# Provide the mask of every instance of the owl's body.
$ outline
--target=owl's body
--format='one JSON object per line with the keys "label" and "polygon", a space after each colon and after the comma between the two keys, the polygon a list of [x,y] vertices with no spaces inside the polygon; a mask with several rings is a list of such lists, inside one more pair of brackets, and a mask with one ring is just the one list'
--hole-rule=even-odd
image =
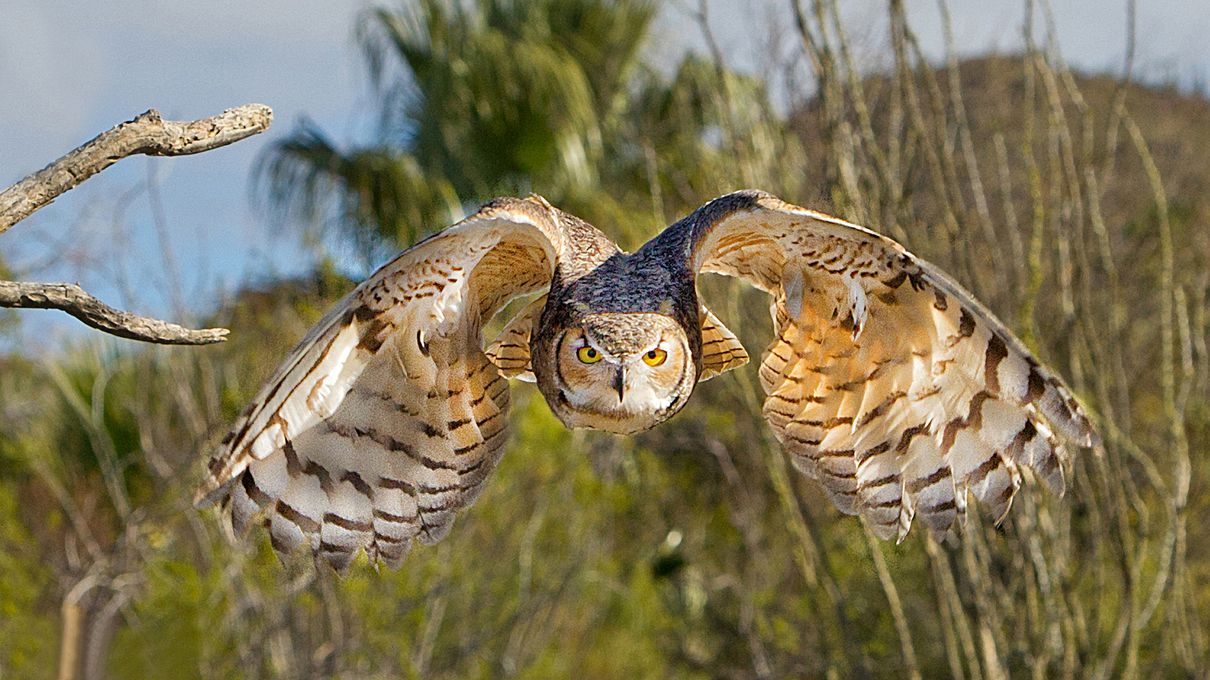
{"label": "owl's body", "polygon": [[[683,409],[698,382],[740,366],[749,358],[737,339],[697,298],[698,272],[738,276],[771,295],[776,338],[764,354],[760,370],[766,417],[796,467],[821,482],[841,511],[863,515],[877,535],[902,539],[917,516],[933,530],[945,533],[965,510],[968,492],[1001,519],[1020,484],[1020,468],[1032,468],[1061,492],[1063,449],[1054,431],[1087,447],[1095,440],[1089,423],[1070,393],[994,316],[943,274],[878,234],[757,192],[737,192],[712,201],[628,255],[597,229],[538,198],[494,200],[473,216],[401,254],[360,286],[307,336],[238,422],[211,465],[201,496],[228,504],[237,531],[261,516],[279,553],[306,545],[341,570],[360,549],[395,566],[415,540],[436,542],[450,529],[455,511],[474,501],[503,450],[509,378],[534,379],[552,410],[565,425],[627,434],[649,429]],[[480,329],[513,297],[545,292],[511,319],[485,351]]]}
{"label": "owl's body", "polygon": [[[588,427],[627,435],[651,428],[683,407],[697,382],[701,349],[701,314],[693,279],[678,275],[668,262],[641,251],[634,254],[614,252],[600,262],[574,258],[566,267],[559,264],[530,340],[533,373],[539,388],[556,415],[569,427]],[[583,347],[591,347],[603,356],[598,365],[586,365],[569,355]],[[647,366],[641,357],[654,349],[673,354],[660,366]]]}

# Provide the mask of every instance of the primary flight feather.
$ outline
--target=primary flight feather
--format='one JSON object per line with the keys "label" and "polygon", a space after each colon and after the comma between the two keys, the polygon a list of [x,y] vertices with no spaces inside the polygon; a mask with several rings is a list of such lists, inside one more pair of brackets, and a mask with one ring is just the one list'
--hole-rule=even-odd
{"label": "primary flight feather", "polygon": [[[763,414],[797,468],[820,482],[841,511],[863,515],[878,536],[902,539],[916,518],[943,534],[965,510],[968,491],[999,520],[1007,512],[1026,466],[1034,469],[1053,490],[1063,491],[1063,439],[1088,447],[1097,439],[1086,416],[1065,385],[967,291],[887,237],[759,192],[746,190],[717,198],[668,228],[633,254],[624,253],[598,229],[536,197],[495,199],[471,216],[400,254],[350,293],[308,334],[242,415],[210,463],[198,500],[223,502],[238,534],[260,517],[280,554],[307,547],[343,571],[358,551],[396,567],[414,542],[434,543],[448,533],[457,510],[474,502],[503,451],[509,395],[507,377],[534,380],[555,415],[566,425],[629,434],[652,428],[683,409],[697,383],[746,363],[749,355],[728,328],[698,300],[696,278],[701,271],[738,277],[771,295],[776,338],[763,354],[759,375],[766,397]],[[546,292],[514,316],[485,352],[480,327],[511,299]]]}

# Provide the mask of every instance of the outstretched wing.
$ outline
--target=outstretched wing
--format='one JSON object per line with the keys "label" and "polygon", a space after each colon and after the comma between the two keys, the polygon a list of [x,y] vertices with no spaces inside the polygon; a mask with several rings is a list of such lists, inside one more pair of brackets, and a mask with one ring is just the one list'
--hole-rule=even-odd
{"label": "outstretched wing", "polygon": [[1064,449],[1055,433],[1086,447],[1096,440],[1088,420],[1067,388],[1024,347],[987,309],[935,267],[914,257],[896,242],[867,229],[786,203],[762,192],[741,192],[718,198],[670,228],[649,246],[676,249],[690,270],[737,276],[771,294],[776,339],[764,354],[759,376],[766,395],[764,414],[798,469],[820,481],[841,511],[863,515],[877,535],[902,539],[917,516],[936,532],[945,532],[965,509],[968,490],[1000,521],[1020,483],[1020,467],[1031,467],[1056,491],[1062,493]]}
{"label": "outstretched wing", "polygon": [[527,199],[497,199],[475,214],[399,255],[355,289],[308,334],[240,418],[209,465],[209,474],[199,491],[199,502],[220,500],[230,508],[232,526],[241,534],[253,519],[263,517],[276,551],[286,554],[305,544],[343,571],[359,549],[396,567],[415,539],[429,544],[448,533],[456,510],[474,501],[502,452],[509,395],[506,381],[483,352],[479,326],[513,297],[547,288],[564,238],[555,211],[538,197]]}

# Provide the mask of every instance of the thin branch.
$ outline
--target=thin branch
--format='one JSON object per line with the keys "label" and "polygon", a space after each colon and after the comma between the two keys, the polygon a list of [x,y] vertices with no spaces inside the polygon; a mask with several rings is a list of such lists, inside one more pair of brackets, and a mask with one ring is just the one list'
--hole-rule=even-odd
{"label": "thin branch", "polygon": [[242,140],[267,129],[272,119],[272,109],[262,104],[248,104],[212,117],[190,122],[164,121],[157,110],[152,109],[103,133],[0,193],[0,235],[56,198],[121,159],[132,155],[175,156],[204,152]]}
{"label": "thin branch", "polygon": [[193,330],[168,322],[140,316],[110,307],[89,294],[76,284],[58,283],[31,283],[0,281],[0,308],[57,309],[68,313],[90,326],[113,335],[129,339],[162,344],[191,345],[211,344],[224,341],[229,330],[221,328]]}
{"label": "thin branch", "polygon": [[[264,131],[272,121],[272,110],[264,104],[247,104],[201,120],[181,122],[163,120],[158,111],[152,109],[103,133],[0,193],[0,235],[56,198],[121,159],[133,155],[174,156],[195,154],[228,145]],[[228,331],[220,328],[193,330],[168,322],[139,316],[109,307],[74,284],[25,283],[0,281],[0,308],[56,309],[67,312],[92,327],[123,338],[163,344],[201,345],[224,341]]]}

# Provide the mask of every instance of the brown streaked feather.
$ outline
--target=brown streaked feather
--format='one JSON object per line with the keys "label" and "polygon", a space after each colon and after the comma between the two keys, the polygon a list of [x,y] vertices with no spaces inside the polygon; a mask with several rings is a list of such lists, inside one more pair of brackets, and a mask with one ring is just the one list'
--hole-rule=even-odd
{"label": "brown streaked feather", "polygon": [[764,354],[759,374],[767,397],[763,412],[796,467],[821,482],[841,511],[862,514],[879,536],[903,538],[915,518],[944,534],[964,512],[969,490],[997,521],[1002,520],[1020,483],[1019,466],[1031,467],[1054,489],[1061,491],[1063,450],[1052,430],[1085,447],[1097,441],[1087,417],[1063,383],[1045,367],[981,304],[937,269],[911,255],[900,244],[867,229],[785,203],[762,192],[741,192],[716,199],[668,230],[646,248],[688,257],[690,270],[737,276],[772,294],[776,338]]}
{"label": "brown streaked feather", "polygon": [[703,308],[703,317],[701,325],[701,362],[702,366],[699,381],[708,380],[725,372],[744,365],[749,361],[749,355],[738,339],[710,310]]}
{"label": "brown streaked feather", "polygon": [[542,295],[534,300],[514,316],[512,320],[502,329],[497,337],[485,351],[486,355],[505,378],[515,378],[529,382],[535,381],[532,369],[530,344],[532,333],[538,322],[547,301],[547,295]]}
{"label": "brown streaked feather", "polygon": [[535,199],[497,199],[475,215],[402,253],[353,291],[298,346],[238,422],[208,467],[209,475],[198,492],[199,502],[222,500],[229,509],[233,528],[240,534],[258,517],[267,526],[274,549],[284,555],[305,545],[339,571],[346,569],[358,551],[396,567],[414,542],[435,542],[448,533],[457,511],[475,500],[503,450],[508,394],[505,380],[481,349],[480,323],[513,297],[546,288],[563,242],[559,224],[548,205]]}

